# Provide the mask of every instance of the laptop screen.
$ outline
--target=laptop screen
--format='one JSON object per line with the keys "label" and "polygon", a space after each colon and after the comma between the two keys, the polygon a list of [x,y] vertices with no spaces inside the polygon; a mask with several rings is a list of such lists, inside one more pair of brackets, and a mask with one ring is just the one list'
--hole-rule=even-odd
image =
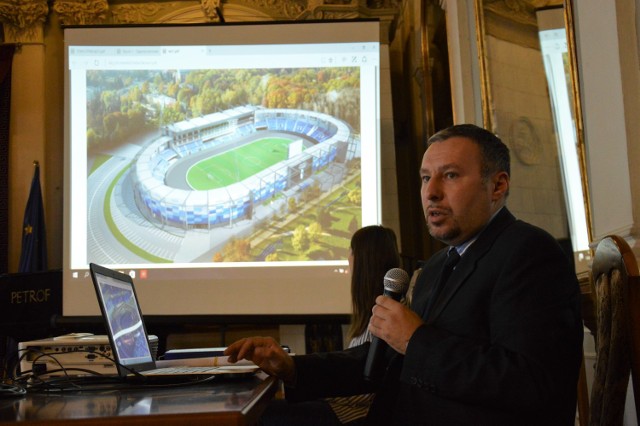
{"label": "laptop screen", "polygon": [[153,362],[151,352],[131,279],[126,275],[121,279],[94,271],[95,282],[109,333],[112,339],[113,348],[118,362],[123,365],[134,365]]}

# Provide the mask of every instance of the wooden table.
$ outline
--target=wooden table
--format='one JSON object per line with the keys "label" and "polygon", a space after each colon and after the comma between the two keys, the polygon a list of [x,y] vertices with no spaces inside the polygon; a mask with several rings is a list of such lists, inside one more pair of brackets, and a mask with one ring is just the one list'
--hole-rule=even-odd
{"label": "wooden table", "polygon": [[279,381],[262,373],[249,378],[216,381],[209,384],[175,387],[147,387],[134,389],[122,388],[112,390],[54,393],[28,393],[24,397],[4,398],[0,399],[0,422],[21,422],[27,424],[58,425],[160,425],[254,425],[268,402],[273,398],[279,385]]}

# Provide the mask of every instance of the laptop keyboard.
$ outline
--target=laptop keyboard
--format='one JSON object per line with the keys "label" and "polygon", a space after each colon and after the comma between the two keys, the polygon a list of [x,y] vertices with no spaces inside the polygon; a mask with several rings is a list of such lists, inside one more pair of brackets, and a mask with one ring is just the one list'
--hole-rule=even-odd
{"label": "laptop keyboard", "polygon": [[161,368],[144,372],[141,374],[148,375],[164,375],[187,374],[213,374],[219,368],[215,367],[204,367],[186,366],[181,367],[169,367]]}

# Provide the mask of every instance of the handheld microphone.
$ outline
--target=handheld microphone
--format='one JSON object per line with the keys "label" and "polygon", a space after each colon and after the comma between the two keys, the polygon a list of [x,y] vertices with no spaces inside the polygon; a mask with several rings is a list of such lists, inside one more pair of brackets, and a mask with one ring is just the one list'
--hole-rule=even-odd
{"label": "handheld microphone", "polygon": [[[384,340],[374,336],[371,342],[364,369],[364,378],[368,381],[376,381],[381,375],[383,366],[381,364],[384,359],[384,353],[388,345]],[[406,292],[408,288],[409,280],[409,276],[403,269],[397,268],[393,268],[386,273],[384,279],[384,290],[383,295],[391,298],[398,302]]]}

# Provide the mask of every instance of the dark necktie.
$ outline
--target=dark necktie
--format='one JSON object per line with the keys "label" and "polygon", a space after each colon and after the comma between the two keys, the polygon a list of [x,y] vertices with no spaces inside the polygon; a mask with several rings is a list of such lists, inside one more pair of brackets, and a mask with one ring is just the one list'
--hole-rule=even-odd
{"label": "dark necktie", "polygon": [[434,304],[440,293],[444,287],[449,277],[456,265],[460,259],[460,256],[455,248],[451,248],[448,253],[447,257],[443,265],[438,282],[434,286],[427,302],[427,307],[425,312],[429,314],[430,310]]}

